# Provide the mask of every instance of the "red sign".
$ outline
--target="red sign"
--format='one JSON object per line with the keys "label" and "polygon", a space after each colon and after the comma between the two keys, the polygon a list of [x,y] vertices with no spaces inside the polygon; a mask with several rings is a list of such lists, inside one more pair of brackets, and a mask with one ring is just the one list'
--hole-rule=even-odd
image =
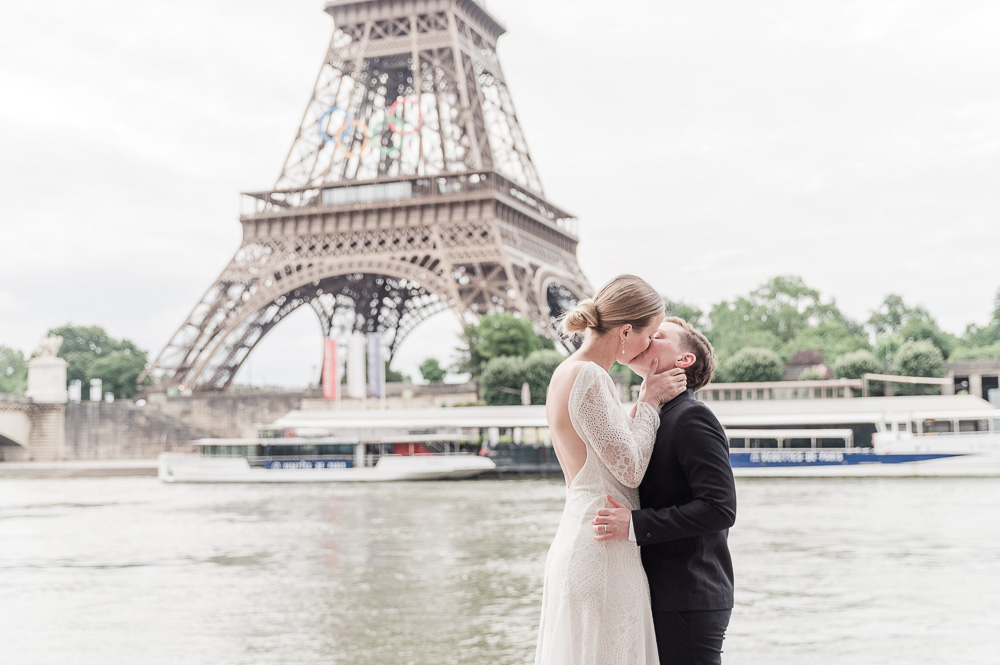
{"label": "red sign", "polygon": [[336,341],[331,339],[326,339],[324,342],[324,355],[322,375],[322,384],[323,394],[325,398],[332,400],[337,399],[337,390],[338,386],[337,375],[336,350]]}

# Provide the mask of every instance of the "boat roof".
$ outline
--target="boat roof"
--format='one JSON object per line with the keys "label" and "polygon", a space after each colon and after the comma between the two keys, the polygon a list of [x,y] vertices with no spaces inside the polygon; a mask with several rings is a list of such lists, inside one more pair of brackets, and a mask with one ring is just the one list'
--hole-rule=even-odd
{"label": "boat roof", "polygon": [[511,406],[389,409],[381,410],[305,410],[293,411],[275,421],[271,426],[277,428],[337,427],[342,429],[384,427],[389,428],[414,429],[437,427],[543,427],[547,426],[545,407],[541,406]]}
{"label": "boat roof", "polygon": [[[871,422],[884,418],[925,418],[1000,417],[1000,410],[987,401],[975,396],[952,396],[924,396],[775,400],[717,401],[705,403],[724,425],[755,425],[809,423],[846,423]],[[349,429],[382,428],[400,429],[512,427],[546,427],[545,406],[513,406],[345,410],[299,410],[288,413],[269,426],[273,428],[328,428]]]}
{"label": "boat roof", "polygon": [[855,414],[875,416],[887,413],[950,413],[993,412],[1000,415],[1000,410],[985,400],[974,395],[932,395],[915,397],[855,397],[831,399],[746,400],[742,401],[708,402],[704,403],[720,418],[747,415],[763,416],[770,415],[790,416],[796,415]]}

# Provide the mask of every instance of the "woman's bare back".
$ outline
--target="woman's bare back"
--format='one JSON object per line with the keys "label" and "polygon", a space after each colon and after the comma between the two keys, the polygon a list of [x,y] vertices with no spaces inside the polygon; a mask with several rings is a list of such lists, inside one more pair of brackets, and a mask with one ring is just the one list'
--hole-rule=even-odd
{"label": "woman's bare back", "polygon": [[589,361],[577,360],[570,358],[558,366],[551,378],[546,397],[546,415],[552,439],[552,444],[563,471],[568,486],[572,485],[573,480],[587,461],[587,447],[576,431],[571,420],[569,410],[569,398],[574,384],[582,368]]}

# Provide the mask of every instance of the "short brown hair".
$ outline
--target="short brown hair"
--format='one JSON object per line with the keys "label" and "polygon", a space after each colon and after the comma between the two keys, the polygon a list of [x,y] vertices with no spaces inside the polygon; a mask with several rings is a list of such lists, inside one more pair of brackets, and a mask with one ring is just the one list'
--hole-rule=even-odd
{"label": "short brown hair", "polygon": [[685,369],[687,380],[687,387],[694,391],[700,390],[712,380],[716,367],[716,361],[713,347],[705,335],[681,317],[672,316],[665,318],[664,323],[673,323],[683,328],[684,332],[681,336],[682,342],[685,346],[685,350],[695,355],[695,363]]}
{"label": "short brown hair", "polygon": [[648,327],[656,316],[664,313],[664,302],[662,296],[646,281],[636,276],[625,274],[614,278],[600,288],[593,298],[584,299],[562,319],[561,326],[562,332],[570,334],[592,329],[600,334],[622,325],[630,324],[637,330]]}

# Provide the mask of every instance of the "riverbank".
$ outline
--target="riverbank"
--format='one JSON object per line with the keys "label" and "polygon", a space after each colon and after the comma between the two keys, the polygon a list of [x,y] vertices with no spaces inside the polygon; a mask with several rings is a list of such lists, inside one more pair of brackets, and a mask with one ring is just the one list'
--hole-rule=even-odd
{"label": "riverbank", "polygon": [[72,478],[125,477],[138,477],[157,476],[157,459],[126,459],[124,460],[82,460],[47,462],[8,462],[0,463],[0,479],[49,479]]}

